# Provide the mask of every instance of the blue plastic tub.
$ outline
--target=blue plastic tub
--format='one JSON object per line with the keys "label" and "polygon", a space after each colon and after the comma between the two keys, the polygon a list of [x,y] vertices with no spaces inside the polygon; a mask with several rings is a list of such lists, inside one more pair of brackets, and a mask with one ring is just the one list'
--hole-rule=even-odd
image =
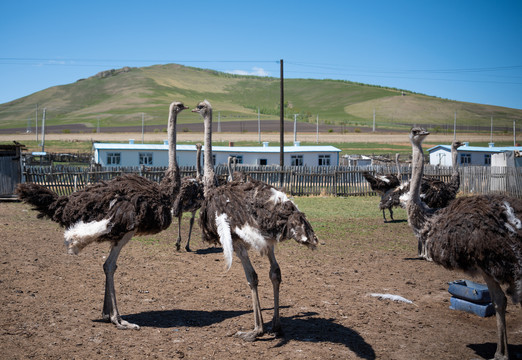
{"label": "blue plastic tub", "polygon": [[451,306],[450,304],[450,309],[456,310],[463,311],[477,315],[481,317],[487,317],[493,315],[495,312],[494,307],[492,303],[475,303],[462,299],[452,296],[450,300]]}
{"label": "blue plastic tub", "polygon": [[450,283],[448,289],[449,293],[458,298],[462,299],[476,303],[490,303],[491,299],[489,291],[486,285],[473,282],[469,280],[457,280]]}

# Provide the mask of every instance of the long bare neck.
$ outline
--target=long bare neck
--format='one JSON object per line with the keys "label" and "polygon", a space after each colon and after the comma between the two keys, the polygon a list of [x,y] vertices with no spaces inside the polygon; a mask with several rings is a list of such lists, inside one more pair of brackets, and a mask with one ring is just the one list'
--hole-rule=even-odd
{"label": "long bare neck", "polygon": [[211,110],[204,116],[204,181],[204,186],[205,196],[207,195],[207,191],[215,186],[215,182],[214,181],[215,177],[214,172],[212,154],[212,114]]}
{"label": "long bare neck", "polygon": [[168,166],[169,170],[178,170],[176,155],[176,145],[177,135],[176,130],[177,114],[172,110],[169,115],[168,124]]}
{"label": "long bare neck", "polygon": [[424,167],[422,147],[420,143],[412,143],[413,156],[412,163],[412,178],[410,184],[410,200],[417,204],[421,204],[420,193],[421,185],[423,174]]}
{"label": "long bare neck", "polygon": [[453,145],[452,145],[451,149],[452,161],[452,170],[453,174],[457,173],[458,174],[457,164],[458,160],[458,156],[457,147]]}
{"label": "long bare neck", "polygon": [[163,193],[168,196],[173,203],[179,191],[181,184],[180,174],[176,158],[176,131],[177,113],[171,109],[168,120],[168,156],[169,164],[164,176],[160,184]]}
{"label": "long bare neck", "polygon": [[202,175],[201,170],[201,144],[197,144],[199,145],[196,145],[197,149],[196,168],[196,177],[199,181],[200,180]]}
{"label": "long bare neck", "polygon": [[400,182],[401,180],[401,174],[399,158],[400,155],[397,152],[396,157],[396,161],[397,173],[397,177]]}

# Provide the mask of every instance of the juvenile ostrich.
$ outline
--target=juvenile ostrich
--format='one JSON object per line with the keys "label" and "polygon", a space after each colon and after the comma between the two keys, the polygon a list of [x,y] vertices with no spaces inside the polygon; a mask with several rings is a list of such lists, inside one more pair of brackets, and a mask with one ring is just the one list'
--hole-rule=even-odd
{"label": "juvenile ostrich", "polygon": [[[374,176],[365,170],[362,174],[369,183],[372,190],[378,193],[381,197],[381,202],[386,193],[393,189],[397,188],[400,184],[401,172],[400,174],[399,158],[400,154],[397,153],[396,156],[397,175],[392,174],[384,175],[380,175]],[[386,207],[389,211],[391,220],[393,221],[393,214],[392,207]],[[385,208],[381,208],[383,215],[384,222],[388,222],[385,215]]]}
{"label": "juvenile ostrich", "polygon": [[270,185],[249,178],[245,181],[235,180],[221,186],[215,186],[214,173],[212,162],[212,136],[211,132],[212,120],[212,107],[207,100],[199,103],[193,111],[199,113],[204,119],[205,130],[204,153],[204,199],[200,212],[200,223],[204,240],[215,244],[220,243],[223,248],[227,271],[232,266],[233,251],[241,261],[252,293],[254,320],[254,330],[247,332],[237,332],[236,336],[248,341],[253,341],[259,336],[265,333],[258,293],[258,277],[249,259],[248,252],[250,248],[267,255],[270,263],[269,276],[273,285],[274,297],[274,312],[272,322],[272,332],[282,334],[279,312],[279,289],[281,281],[281,271],[274,254],[274,248],[277,242],[291,238],[313,249],[317,246],[317,239],[311,226],[305,216],[287,196]]}
{"label": "juvenile ostrich", "polygon": [[196,159],[196,177],[184,177],[181,181],[181,187],[173,209],[173,216],[178,219],[178,237],[176,243],[176,247],[178,251],[180,250],[181,236],[181,223],[183,212],[190,212],[191,214],[187,243],[185,247],[186,251],[190,252],[190,240],[196,212],[200,208],[203,197],[203,187],[201,169],[201,150],[202,146],[199,142],[196,146],[197,150]]}
{"label": "juvenile ostrich", "polygon": [[[449,203],[456,198],[460,185],[460,176],[458,170],[458,155],[457,150],[462,144],[461,142],[454,140],[451,146],[452,162],[452,176],[448,183],[432,178],[423,177],[421,185],[421,198],[426,205],[431,208],[442,208],[448,206]],[[402,182],[398,187],[387,192],[382,198],[379,205],[380,210],[389,209],[400,206],[405,208],[410,194],[410,181]]]}
{"label": "juvenile ostrich", "polygon": [[121,250],[134,235],[155,234],[169,227],[172,221],[171,211],[180,187],[180,177],[176,157],[176,121],[178,113],[187,108],[181,102],[173,102],[170,106],[168,124],[169,146],[169,166],[160,184],[134,174],[117,177],[109,181],[103,181],[89,186],[68,196],[61,196],[40,185],[28,183],[19,185],[16,191],[20,199],[32,205],[39,212],[38,217],[48,217],[66,229],[64,235],[68,253],[77,254],[86,246],[93,242],[111,242],[111,249],[109,255],[103,266],[106,277],[104,303],[102,315],[104,320],[112,322],[119,329],[139,329],[138,325],[122,320],[117,307],[114,282],[114,274],[117,268],[116,263]]}
{"label": "juvenile ostrich", "polygon": [[509,356],[505,317],[506,305],[506,297],[500,285],[507,285],[506,293],[511,296],[514,303],[522,303],[522,200],[506,196],[496,195],[483,195],[459,198],[454,200],[445,208],[437,210],[427,208],[421,198],[421,186],[423,171],[422,142],[429,133],[422,128],[413,128],[410,135],[413,151],[413,164],[411,185],[411,197],[407,204],[408,221],[414,233],[426,246],[427,258],[448,269],[460,270],[470,274],[478,274],[482,275],[490,291],[496,312],[498,339],[495,359],[507,360]]}

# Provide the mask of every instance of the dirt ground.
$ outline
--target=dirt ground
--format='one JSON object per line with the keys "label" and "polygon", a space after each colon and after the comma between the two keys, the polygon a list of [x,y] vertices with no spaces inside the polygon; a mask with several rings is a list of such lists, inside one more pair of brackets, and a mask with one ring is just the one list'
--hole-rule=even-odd
{"label": "dirt ground", "polygon": [[[250,344],[231,336],[238,330],[250,330],[253,324],[251,295],[240,263],[236,258],[230,271],[225,273],[221,250],[201,243],[197,227],[192,242],[192,252],[175,251],[175,226],[158,235],[135,238],[122,250],[115,279],[120,312],[126,320],[141,325],[141,330],[121,330],[101,320],[104,291],[104,276],[102,265],[108,252],[108,244],[95,244],[86,248],[77,256],[67,255],[63,243],[63,230],[50,221],[37,219],[34,211],[22,203],[4,202],[0,204],[0,359],[330,359],[483,359],[493,356],[496,345],[496,317],[485,318],[449,309],[448,281],[463,278],[462,274],[447,271],[431,263],[415,259],[416,243],[400,211],[396,213],[397,222],[384,225],[378,211],[374,219],[310,220],[321,242],[316,252],[288,240],[277,247],[276,255],[282,271],[281,312],[284,338],[267,335]],[[265,324],[269,323],[273,312],[272,287],[268,277],[268,259],[252,253],[251,258],[260,278],[260,297]],[[507,319],[510,350],[514,359],[522,359],[522,310],[509,303]],[[400,295],[414,303],[395,302],[372,297],[372,293]],[[341,235],[344,228],[351,229],[349,238]]]}

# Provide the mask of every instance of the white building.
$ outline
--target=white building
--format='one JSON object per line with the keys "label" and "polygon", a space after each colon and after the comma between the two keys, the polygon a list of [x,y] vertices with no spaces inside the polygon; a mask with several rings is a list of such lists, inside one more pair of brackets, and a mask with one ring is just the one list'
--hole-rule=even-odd
{"label": "white building", "polygon": [[[163,144],[135,144],[132,139],[129,143],[93,143],[94,162],[104,166],[168,166],[168,141]],[[214,164],[226,164],[229,156],[234,156],[238,159],[238,163],[253,165],[277,165],[280,161],[280,146],[268,146],[268,143],[263,143],[263,146],[244,147],[240,146],[212,146]],[[341,150],[332,146],[301,146],[297,143],[293,146],[284,146],[284,165],[304,166],[335,166],[339,164],[339,154]],[[196,145],[176,145],[177,153],[178,166],[194,166],[196,162]]]}
{"label": "white building", "polygon": [[[464,166],[468,165],[487,166],[510,166],[505,160],[503,163],[502,159],[508,159],[504,156],[499,155],[503,153],[514,153],[522,151],[522,147],[495,147],[494,143],[490,143],[488,147],[469,146],[468,142],[463,144],[466,144],[457,149],[458,157],[458,164]],[[451,166],[451,145],[438,145],[427,150],[429,153],[430,161],[430,165]]]}

